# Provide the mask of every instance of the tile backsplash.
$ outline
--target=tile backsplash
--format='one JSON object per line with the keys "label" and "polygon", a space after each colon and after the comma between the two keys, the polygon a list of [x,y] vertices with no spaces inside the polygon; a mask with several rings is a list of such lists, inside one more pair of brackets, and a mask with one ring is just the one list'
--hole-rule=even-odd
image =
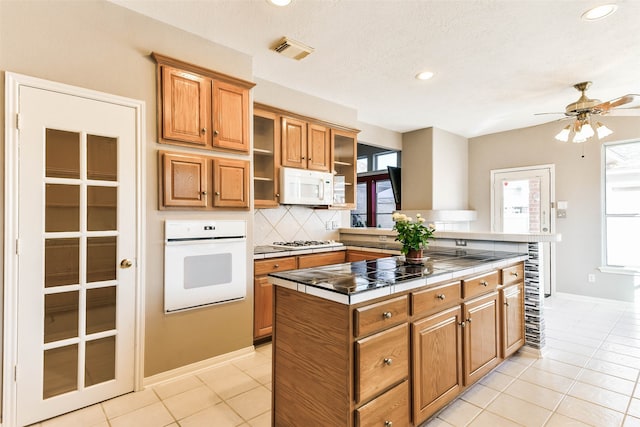
{"label": "tile backsplash", "polygon": [[267,245],[277,241],[310,240],[339,240],[338,227],[349,227],[350,212],[346,210],[315,209],[304,206],[288,205],[281,205],[277,208],[269,209],[255,209],[254,214],[254,246]]}

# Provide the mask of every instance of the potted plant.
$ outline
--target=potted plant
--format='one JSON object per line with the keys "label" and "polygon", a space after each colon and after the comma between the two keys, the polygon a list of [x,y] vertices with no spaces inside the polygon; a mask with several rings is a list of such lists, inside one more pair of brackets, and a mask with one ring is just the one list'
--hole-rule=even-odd
{"label": "potted plant", "polygon": [[423,249],[427,248],[430,239],[432,238],[436,227],[432,224],[425,224],[426,220],[418,213],[415,221],[407,215],[395,212],[391,215],[394,222],[393,230],[397,232],[396,240],[402,244],[401,252],[405,255],[406,262],[411,263],[421,263],[423,260]]}

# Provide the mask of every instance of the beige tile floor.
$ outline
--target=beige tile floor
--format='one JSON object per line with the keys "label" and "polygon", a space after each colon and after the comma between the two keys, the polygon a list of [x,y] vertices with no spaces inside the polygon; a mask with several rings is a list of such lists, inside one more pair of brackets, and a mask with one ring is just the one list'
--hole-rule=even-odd
{"label": "beige tile floor", "polygon": [[[581,300],[564,296],[555,296],[545,301],[547,344],[542,359],[520,351],[468,390],[423,426],[434,427],[465,426],[533,426],[557,427],[561,426],[640,427],[640,387],[638,380],[640,369],[640,305],[617,303],[601,300]],[[257,347],[255,353],[197,373],[123,396],[37,424],[41,427],[130,427],[270,426],[271,345]]]}

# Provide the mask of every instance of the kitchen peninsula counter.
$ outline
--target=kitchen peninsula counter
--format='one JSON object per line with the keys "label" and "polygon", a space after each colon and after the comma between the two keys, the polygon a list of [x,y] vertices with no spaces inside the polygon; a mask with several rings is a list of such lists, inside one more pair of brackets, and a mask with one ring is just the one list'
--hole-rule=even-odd
{"label": "kitchen peninsula counter", "polygon": [[402,256],[392,256],[371,260],[270,273],[268,279],[273,285],[273,315],[272,426],[325,425],[350,427],[371,426],[418,426],[524,345],[524,262],[528,257],[527,253],[432,247],[425,252],[427,258],[419,265],[406,265]]}

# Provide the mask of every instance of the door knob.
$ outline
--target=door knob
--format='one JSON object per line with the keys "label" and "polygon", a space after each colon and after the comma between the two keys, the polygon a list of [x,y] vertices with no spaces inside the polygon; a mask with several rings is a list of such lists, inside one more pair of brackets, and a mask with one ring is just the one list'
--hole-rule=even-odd
{"label": "door knob", "polygon": [[123,259],[120,263],[120,268],[125,269],[130,268],[133,264],[133,262],[129,259]]}

